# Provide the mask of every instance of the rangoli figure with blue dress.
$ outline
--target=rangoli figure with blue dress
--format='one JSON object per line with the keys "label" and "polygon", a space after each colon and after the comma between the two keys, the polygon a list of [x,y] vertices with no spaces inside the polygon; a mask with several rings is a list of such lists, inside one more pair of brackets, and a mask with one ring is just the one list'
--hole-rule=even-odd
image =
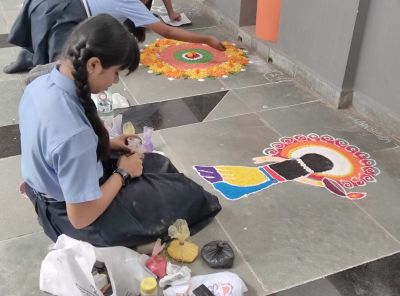
{"label": "rangoli figure with blue dress", "polygon": [[336,196],[355,200],[363,198],[368,194],[364,192],[347,192],[356,187],[364,186],[372,182],[376,182],[376,176],[381,172],[375,167],[376,163],[369,154],[361,151],[358,147],[351,145],[345,140],[335,138],[329,135],[319,135],[311,133],[307,135],[297,135],[290,137],[282,137],[263,151],[263,156],[253,158],[253,162],[259,166],[252,167],[220,165],[216,166],[193,166],[199,175],[208,182],[227,199],[236,200],[265,189],[273,185],[290,181],[294,181],[327,189]]}

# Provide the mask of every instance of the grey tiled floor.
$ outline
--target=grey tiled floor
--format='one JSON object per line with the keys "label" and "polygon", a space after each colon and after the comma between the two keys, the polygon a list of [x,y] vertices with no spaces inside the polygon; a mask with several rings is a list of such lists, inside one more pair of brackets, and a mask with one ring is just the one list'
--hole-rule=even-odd
{"label": "grey tiled floor", "polygon": [[[122,77],[120,84],[112,89],[126,95],[132,105],[151,103],[226,90],[227,94],[203,122],[156,131],[155,140],[156,149],[164,151],[183,172],[220,197],[223,209],[211,225],[192,238],[200,245],[215,239],[227,239],[234,246],[236,257],[233,270],[241,276],[249,287],[249,295],[265,295],[285,289],[398,252],[400,248],[400,201],[399,197],[400,185],[400,150],[399,143],[374,128],[372,124],[350,110],[338,111],[325,106],[322,99],[298,82],[286,77],[286,81],[276,82],[272,79],[278,70],[258,57],[255,53],[248,52],[252,63],[243,72],[225,79],[208,80],[201,82],[190,80],[178,80],[170,81],[164,77],[150,74],[143,67],[128,77]],[[261,155],[264,148],[281,137],[312,132],[342,138],[372,155],[381,171],[376,183],[372,183],[363,188],[368,194],[367,198],[356,202],[335,198],[325,190],[291,182],[277,185],[237,201],[227,201],[194,172],[192,165],[236,165],[251,166],[253,157]],[[12,296],[23,295],[42,295],[38,287],[40,264],[47,252],[48,240],[37,223],[32,206],[29,201],[19,197],[18,186],[20,181],[19,156],[0,159],[0,176],[2,183],[0,194],[0,294]],[[0,126],[18,123],[17,108],[22,89],[24,75],[6,75],[0,72]],[[235,41],[234,36],[207,17],[203,18],[197,4],[181,0],[174,3],[187,13],[195,23],[189,28],[204,33],[213,33],[224,39]],[[0,0],[0,33],[7,33],[21,1]],[[0,67],[13,60],[18,48],[0,48]],[[195,274],[213,273],[200,259],[190,266]],[[148,34],[148,43],[158,37],[153,34]]]}

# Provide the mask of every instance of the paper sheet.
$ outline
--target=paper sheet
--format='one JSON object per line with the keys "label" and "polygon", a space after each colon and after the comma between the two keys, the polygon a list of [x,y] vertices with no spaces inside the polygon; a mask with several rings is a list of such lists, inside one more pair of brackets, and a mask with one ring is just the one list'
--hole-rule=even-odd
{"label": "paper sheet", "polygon": [[187,16],[183,13],[181,13],[181,20],[179,21],[171,21],[168,15],[160,15],[160,17],[163,21],[165,23],[172,26],[181,26],[187,24],[191,24],[191,22]]}

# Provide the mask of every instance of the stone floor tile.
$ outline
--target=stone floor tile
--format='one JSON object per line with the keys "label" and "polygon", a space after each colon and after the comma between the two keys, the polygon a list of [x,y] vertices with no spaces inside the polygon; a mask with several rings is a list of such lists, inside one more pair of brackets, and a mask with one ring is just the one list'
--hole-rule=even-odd
{"label": "stone floor tile", "polygon": [[1,88],[0,97],[0,124],[1,126],[5,125],[9,125],[13,124],[18,123],[18,108],[19,102],[23,92],[22,86],[22,82],[19,80],[10,80],[8,81],[0,81],[0,90]]}
{"label": "stone floor tile", "polygon": [[118,93],[127,99],[130,106],[136,105],[138,104],[136,100],[133,95],[129,92],[128,88],[126,87],[122,81],[120,81],[120,82],[111,86],[111,87],[107,90],[113,94],[116,93]]}
{"label": "stone floor tile", "polygon": [[267,84],[256,86],[232,90],[248,107],[253,112],[288,106],[299,104],[320,99],[301,87],[296,82],[291,81],[289,82],[283,82],[275,84]]}
{"label": "stone floor tile", "polygon": [[[192,24],[185,25],[180,27],[181,28],[190,30],[193,29],[215,26],[217,24],[215,20],[209,16],[205,14],[201,4],[195,1],[177,0],[172,1],[175,12],[184,13],[191,20]],[[153,12],[160,15],[167,15],[167,11],[162,1],[156,1],[153,3],[152,10]]]}
{"label": "stone floor tile", "polygon": [[9,9],[11,10],[6,10],[4,11],[6,24],[7,28],[7,32],[10,32],[13,25],[20,11],[19,9]]}
{"label": "stone floor tile", "polygon": [[0,204],[1,208],[0,217],[0,225],[4,226],[0,228],[0,240],[3,240],[28,234],[35,232],[41,231],[41,228],[37,221],[35,210],[30,200],[22,197],[19,192],[19,186],[22,180],[20,169],[20,156],[16,156],[14,157],[4,158],[0,160],[0,180],[7,180],[6,182],[2,182],[2,189],[0,193]]}
{"label": "stone floor tile", "polygon": [[1,7],[5,10],[3,11],[16,10],[20,10],[18,9],[22,8],[23,0],[1,0]]}
{"label": "stone floor tile", "polygon": [[269,296],[351,296],[355,295],[372,296],[395,296],[400,295],[399,275],[400,267],[400,253],[358,266],[326,277],[285,291],[279,292]]}
{"label": "stone floor tile", "polygon": [[8,47],[6,48],[0,48],[0,82],[3,81],[8,80],[17,80],[21,79],[21,75],[19,74],[6,74],[3,72],[3,68],[7,65],[15,60],[19,51],[18,48],[14,47]]}
{"label": "stone floor tile", "polygon": [[394,147],[397,145],[394,141],[383,137],[375,131],[372,131],[361,124],[362,120],[359,116],[347,110],[335,110],[320,102],[314,102],[285,108],[264,111],[259,113],[262,118],[283,136],[289,136],[297,134],[306,134],[310,133],[327,134],[337,138],[341,138],[347,141],[352,145],[358,146],[362,151],[367,152]]}
{"label": "stone floor tile", "polygon": [[2,13],[1,12],[0,10],[0,34],[3,34],[8,33],[8,29],[6,20]]}
{"label": "stone floor tile", "polygon": [[231,32],[223,27],[219,25],[215,25],[217,26],[196,29],[193,31],[199,34],[215,36],[216,37],[220,40],[222,41],[226,41],[231,42],[242,48],[244,45],[237,40],[237,36],[232,33],[234,32]]}
{"label": "stone floor tile", "polygon": [[376,162],[376,167],[380,169],[381,173],[376,178],[376,183],[369,183],[367,187],[368,196],[356,203],[358,206],[364,210],[390,233],[400,242],[400,217],[399,213],[400,205],[399,195],[400,189],[400,148],[384,150],[372,153],[372,157]]}
{"label": "stone floor tile", "polygon": [[205,122],[197,124],[179,127],[160,131],[160,134],[169,146],[173,149],[180,159],[183,164],[188,168],[194,165],[214,165],[218,164],[247,165],[252,164],[252,158],[261,154],[261,151],[266,147],[270,140],[279,137],[275,132],[267,128],[261,120],[254,114],[249,114]]}
{"label": "stone floor tile", "polygon": [[242,71],[234,75],[230,75],[226,78],[219,78],[222,83],[229,89],[235,89],[239,88],[241,89],[245,89],[250,86],[261,85],[269,82],[264,75],[276,69],[272,65],[260,58],[252,52],[248,52],[248,56],[250,63],[243,67]]}
{"label": "stone floor tile", "polygon": [[0,290],[2,295],[13,296],[39,296],[50,295],[39,290],[39,278],[41,262],[45,257],[48,251],[48,247],[52,242],[45,236],[43,232],[22,236],[7,240],[0,241]]}
{"label": "stone floor tile", "polygon": [[249,113],[252,111],[245,105],[247,104],[243,103],[233,91],[230,91],[207,117],[205,120],[207,121],[224,118],[247,113]]}
{"label": "stone floor tile", "polygon": [[192,276],[210,274],[218,272],[226,271],[233,272],[239,275],[245,282],[249,290],[248,295],[265,295],[265,291],[262,285],[254,275],[254,273],[241,255],[232,243],[230,242],[223,229],[222,229],[217,217],[214,221],[203,230],[192,237],[190,239],[197,244],[200,248],[209,242],[215,240],[221,240],[228,241],[233,249],[235,254],[235,258],[234,263],[232,268],[228,269],[213,269],[208,266],[203,259],[199,256],[197,260],[191,264],[188,264],[188,266],[192,271]]}
{"label": "stone floor tile", "polygon": [[19,125],[15,124],[13,125],[0,126],[0,158],[4,158],[19,155],[21,155]]}
{"label": "stone floor tile", "polygon": [[140,104],[149,103],[166,100],[191,96],[215,92],[226,89],[217,79],[207,79],[202,82],[190,79],[170,80],[164,76],[147,73],[147,68],[142,66],[128,77],[122,77],[126,86]]}
{"label": "stone floor tile", "polygon": [[155,129],[163,129],[195,123],[202,122],[206,116],[210,113],[226,94],[226,91],[214,92],[216,93],[188,97],[160,102],[139,105],[129,108],[122,113],[122,123],[129,121],[133,123],[137,132],[142,132],[144,126],[149,126]]}
{"label": "stone floor tile", "polygon": [[[400,244],[390,236],[351,201],[336,198],[322,188],[309,188],[303,184],[288,183],[277,185],[236,201],[228,201],[223,203],[223,210],[218,217],[222,224],[253,269],[271,293],[297,285],[313,279],[361,264],[400,250]],[[234,216],[235,222],[231,223]]]}

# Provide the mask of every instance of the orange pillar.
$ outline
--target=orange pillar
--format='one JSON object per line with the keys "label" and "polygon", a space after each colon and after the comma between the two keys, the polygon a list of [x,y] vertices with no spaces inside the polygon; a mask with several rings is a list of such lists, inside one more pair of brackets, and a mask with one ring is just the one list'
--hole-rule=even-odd
{"label": "orange pillar", "polygon": [[257,0],[256,28],[256,36],[262,39],[269,41],[276,42],[278,38],[279,26],[280,17],[281,11],[281,0]]}

